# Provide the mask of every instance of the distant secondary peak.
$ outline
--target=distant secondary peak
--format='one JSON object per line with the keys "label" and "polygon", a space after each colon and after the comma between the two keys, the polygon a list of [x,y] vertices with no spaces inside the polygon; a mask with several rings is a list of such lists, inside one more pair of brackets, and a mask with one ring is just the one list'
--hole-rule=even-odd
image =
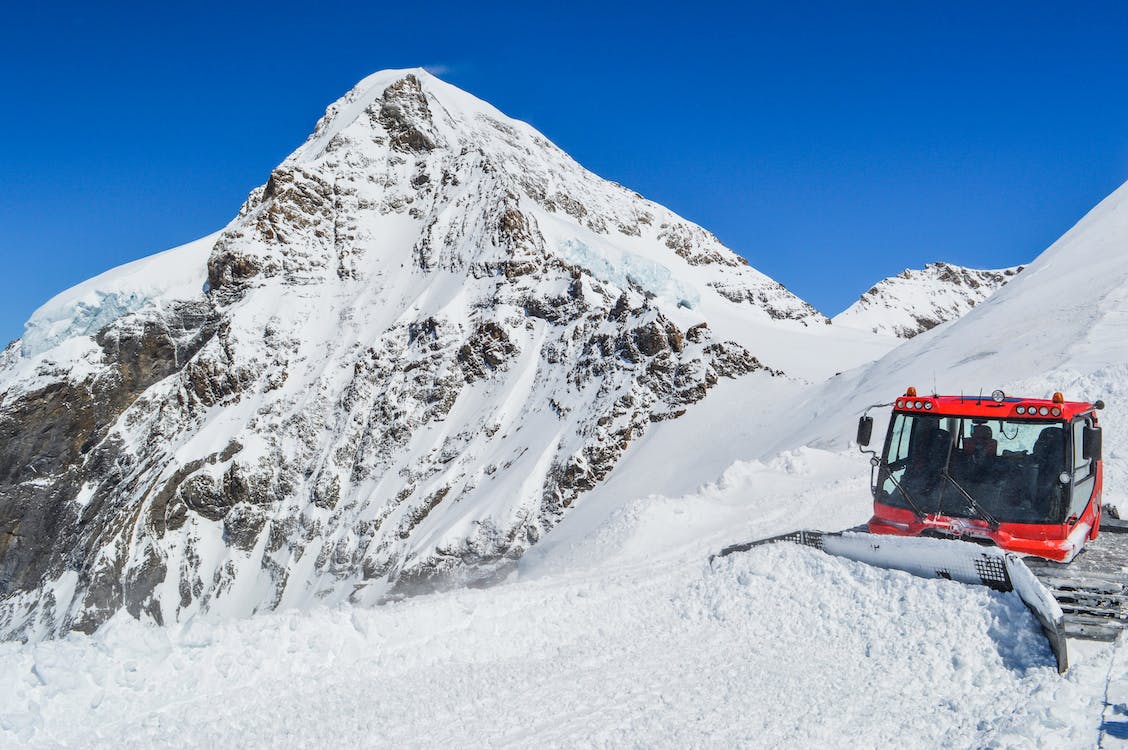
{"label": "distant secondary peak", "polygon": [[868,290],[849,308],[833,318],[834,324],[908,339],[936,326],[963,316],[1022,271],[1024,266],[999,269],[972,269],[944,262],[928,263],[923,269],[906,269],[898,275],[880,281]]}

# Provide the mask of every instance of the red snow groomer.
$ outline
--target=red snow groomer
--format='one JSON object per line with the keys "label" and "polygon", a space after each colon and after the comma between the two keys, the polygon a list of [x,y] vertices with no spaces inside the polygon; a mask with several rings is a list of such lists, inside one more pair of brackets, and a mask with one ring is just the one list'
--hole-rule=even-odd
{"label": "red snow groomer", "polygon": [[[1101,432],[1095,412],[1104,404],[1066,400],[1057,392],[1050,400],[1008,397],[998,390],[989,399],[959,396],[919,396],[913,387],[895,402],[881,457],[876,460],[873,485],[874,510],[867,529],[874,534],[950,537],[993,543],[1005,550],[1061,562],[1071,561],[1088,541],[1096,538],[1100,528],[1102,481]],[[860,446],[869,444],[873,417],[861,417],[857,438]]]}
{"label": "red snow groomer", "polygon": [[[945,578],[1017,593],[1042,625],[1061,671],[1067,669],[1066,638],[1111,640],[1128,627],[1128,532],[1128,524],[1102,511],[1102,435],[1096,412],[1104,407],[1103,401],[1067,401],[1057,392],[1050,399],[1014,398],[996,390],[990,397],[920,395],[911,387],[893,403],[870,406],[859,420],[856,443],[871,456],[873,513],[867,525],[841,532],[803,530],[727,547],[713,557],[722,557],[769,543],[792,542],[881,567],[903,570],[920,576]],[[881,454],[867,449],[874,429],[870,409],[892,406],[892,413]],[[1098,540],[1099,532],[1113,532]]]}

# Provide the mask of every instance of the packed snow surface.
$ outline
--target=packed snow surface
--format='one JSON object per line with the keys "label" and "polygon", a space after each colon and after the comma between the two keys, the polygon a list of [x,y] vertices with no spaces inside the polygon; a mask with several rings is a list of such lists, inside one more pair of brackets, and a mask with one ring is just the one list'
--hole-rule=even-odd
{"label": "packed snow surface", "polygon": [[1062,679],[1034,620],[1014,594],[881,570],[797,547],[779,546],[707,563],[720,544],[813,523],[849,524],[865,516],[866,479],[857,456],[802,449],[768,462],[741,462],[715,484],[681,497],[654,496],[613,504],[594,527],[564,524],[509,581],[492,588],[423,596],[374,608],[338,607],[221,622],[196,621],[160,630],[120,616],[92,637],[75,635],[30,646],[0,644],[0,743],[10,747],[147,747],[174,742],[182,747],[348,746],[655,747],[719,746],[792,747],[842,746],[1083,747],[1097,744],[1104,707],[1102,692],[1113,649],[1095,648]]}

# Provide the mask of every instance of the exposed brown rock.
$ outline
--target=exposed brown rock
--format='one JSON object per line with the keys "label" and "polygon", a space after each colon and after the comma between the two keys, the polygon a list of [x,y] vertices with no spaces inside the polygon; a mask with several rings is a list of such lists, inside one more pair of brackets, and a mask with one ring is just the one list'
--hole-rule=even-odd
{"label": "exposed brown rock", "polygon": [[424,93],[417,78],[411,74],[386,89],[378,110],[377,119],[389,135],[391,146],[399,151],[413,153],[427,152],[436,148],[436,142],[420,128],[420,123],[430,123],[431,112]]}

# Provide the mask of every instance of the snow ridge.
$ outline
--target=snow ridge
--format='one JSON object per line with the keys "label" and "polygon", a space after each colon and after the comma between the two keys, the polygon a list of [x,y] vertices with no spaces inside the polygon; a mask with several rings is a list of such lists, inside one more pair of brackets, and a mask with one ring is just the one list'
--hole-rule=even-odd
{"label": "snow ridge", "polygon": [[925,269],[905,269],[901,274],[882,280],[868,290],[850,307],[832,318],[833,324],[908,339],[941,324],[958,318],[989,297],[1023,270],[1023,266],[992,270],[976,270],[942,262],[926,264]]}

